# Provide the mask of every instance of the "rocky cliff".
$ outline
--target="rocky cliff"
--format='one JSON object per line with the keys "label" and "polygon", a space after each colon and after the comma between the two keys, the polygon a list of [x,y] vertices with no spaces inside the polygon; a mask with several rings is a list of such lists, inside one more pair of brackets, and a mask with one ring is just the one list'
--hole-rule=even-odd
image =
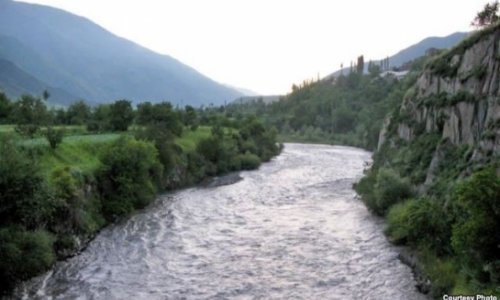
{"label": "rocky cliff", "polygon": [[387,142],[392,148],[402,143],[410,143],[421,136],[427,134],[432,134],[441,137],[441,141],[436,143],[426,177],[425,184],[432,183],[434,169],[438,166],[443,154],[439,149],[450,145],[458,147],[465,146],[469,148],[469,154],[466,161],[470,167],[474,163],[485,163],[500,153],[500,24],[479,32],[475,33],[454,48],[429,62],[415,85],[407,92],[399,109],[387,119],[381,132],[379,142],[379,152]]}

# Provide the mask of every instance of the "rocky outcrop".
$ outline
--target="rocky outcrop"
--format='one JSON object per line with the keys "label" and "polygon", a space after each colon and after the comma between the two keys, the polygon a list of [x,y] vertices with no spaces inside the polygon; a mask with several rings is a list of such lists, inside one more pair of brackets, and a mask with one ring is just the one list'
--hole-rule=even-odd
{"label": "rocky outcrop", "polygon": [[[379,150],[383,143],[397,139],[410,142],[418,135],[425,133],[432,133],[439,134],[443,140],[457,146],[467,145],[473,149],[471,160],[480,161],[500,154],[500,23],[485,30],[476,33],[451,50],[436,58],[428,64],[415,85],[405,96],[401,105],[398,118],[394,118],[385,125],[380,137]],[[433,181],[432,170],[438,165],[441,155],[435,153],[428,172],[426,181],[427,185]],[[388,128],[396,128],[391,132]]]}

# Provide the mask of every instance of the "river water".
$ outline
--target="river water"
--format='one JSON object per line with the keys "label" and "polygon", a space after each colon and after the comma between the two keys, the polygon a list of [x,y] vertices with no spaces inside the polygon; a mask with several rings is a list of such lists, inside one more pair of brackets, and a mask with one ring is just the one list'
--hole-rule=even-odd
{"label": "river water", "polygon": [[352,185],[362,174],[363,169],[370,160],[370,153],[354,148],[317,145],[286,144],[283,154],[255,171],[241,173],[242,181],[223,186],[191,188],[160,196],[154,204],[120,224],[113,225],[102,231],[83,253],[67,261],[58,263],[53,270],[31,281],[23,292],[25,298],[36,299],[354,299],[424,299],[414,288],[415,283],[410,269],[398,260],[396,249],[388,243],[383,234],[383,223],[369,213],[352,189]]}

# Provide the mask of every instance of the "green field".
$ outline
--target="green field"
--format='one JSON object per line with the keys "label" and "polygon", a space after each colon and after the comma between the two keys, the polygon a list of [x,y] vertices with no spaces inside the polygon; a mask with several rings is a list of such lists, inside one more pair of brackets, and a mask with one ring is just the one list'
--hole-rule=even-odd
{"label": "green field", "polygon": [[196,146],[198,142],[202,139],[207,138],[211,135],[211,128],[206,126],[200,126],[196,131],[192,131],[187,129],[185,129],[182,136],[178,138],[175,139],[176,144],[177,144],[185,151],[192,151],[196,149]]}
{"label": "green field", "polygon": [[14,132],[15,125],[0,125],[0,133],[3,133]]}
{"label": "green field", "polygon": [[[24,138],[20,137],[15,131],[15,125],[8,125],[0,125],[0,134],[12,133],[15,137],[19,138],[19,143],[25,146],[32,147],[36,147],[36,151],[41,154],[40,160],[40,164],[44,173],[49,177],[56,170],[62,168],[69,168],[75,171],[91,174],[99,165],[98,155],[105,144],[117,139],[122,135],[132,133],[115,133],[87,134],[86,130],[84,126],[55,126],[55,128],[65,128],[65,136],[62,143],[54,150],[50,149],[48,142],[44,136],[40,133],[34,139]],[[186,128],[182,136],[175,139],[175,142],[185,151],[194,151],[198,142],[202,139],[209,137],[211,134],[211,128],[207,126],[200,126],[197,130],[193,131]]]}
{"label": "green field", "polygon": [[[68,125],[64,126],[53,126],[53,128],[59,129],[64,128],[65,132],[69,135],[73,134],[78,133],[82,134],[86,132],[86,130],[85,126],[75,125]],[[4,133],[15,132],[15,129],[16,125],[8,124],[3,124],[5,125],[0,125],[0,133]],[[41,132],[45,132],[45,128],[41,127]]]}
{"label": "green field", "polygon": [[[42,154],[40,162],[43,171],[49,176],[54,171],[61,168],[68,168],[86,174],[92,174],[99,165],[99,161],[98,157],[103,146],[125,134],[131,133],[103,133],[105,134],[73,135],[64,137],[63,142],[54,150],[50,149],[46,138],[25,139],[20,142],[27,146],[36,146]],[[198,141],[211,135],[211,127],[201,127],[194,131],[186,129],[182,137],[176,138],[175,142],[185,151],[195,151]]]}

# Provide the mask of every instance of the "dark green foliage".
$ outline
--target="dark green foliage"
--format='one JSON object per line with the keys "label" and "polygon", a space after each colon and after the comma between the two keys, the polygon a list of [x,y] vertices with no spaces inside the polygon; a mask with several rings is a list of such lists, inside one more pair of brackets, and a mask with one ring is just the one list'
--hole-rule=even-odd
{"label": "dark green foliage", "polygon": [[153,119],[154,108],[152,103],[150,102],[144,102],[137,105],[136,122],[139,125],[145,125],[150,123]]}
{"label": "dark green foliage", "polygon": [[18,101],[14,102],[11,119],[17,125],[16,129],[20,134],[25,135],[32,138],[39,129],[41,125],[47,124],[50,120],[50,116],[44,103],[42,99],[38,98],[28,95],[23,95]]}
{"label": "dark green foliage", "polygon": [[154,105],[148,102],[138,104],[137,117],[137,123],[141,125],[155,126],[154,127],[162,132],[168,131],[176,136],[182,135],[183,125],[181,121],[181,117],[179,112],[175,111],[170,103],[166,102],[159,103]]}
{"label": "dark green foliage", "polygon": [[214,136],[200,141],[196,149],[198,154],[202,155],[209,165],[208,165],[206,170],[208,175],[218,175],[226,173],[230,171],[237,170],[238,166],[234,159],[238,153],[236,142],[231,137],[227,136],[219,137]]}
{"label": "dark green foliage", "polygon": [[395,169],[400,172],[402,176],[410,179],[411,183],[416,184],[420,184],[424,182],[427,174],[427,171],[431,162],[433,155],[440,140],[440,136],[437,134],[421,134],[414,139],[405,147],[401,147],[397,154],[393,158],[392,164]]}
{"label": "dark green foliage", "polygon": [[89,105],[82,100],[80,100],[70,105],[66,113],[66,116],[67,124],[76,125],[83,125],[88,123],[90,119],[91,115],[91,109]]}
{"label": "dark green foliage", "polygon": [[53,239],[51,235],[45,231],[41,230],[31,231],[26,231],[19,227],[5,227],[0,229],[0,283],[0,295],[8,291],[14,287],[14,284],[22,280],[29,279],[33,274],[37,274],[48,269],[52,265],[55,260],[54,252],[52,247]]}
{"label": "dark green foliage", "polygon": [[94,108],[90,119],[87,124],[87,130],[91,132],[102,132],[110,129],[110,119],[111,109],[110,105],[106,105],[102,104]]}
{"label": "dark green foliage", "polygon": [[13,105],[6,95],[2,92],[0,90],[0,124],[3,124],[8,122],[8,117],[9,119],[10,115],[12,108]]}
{"label": "dark green foliage", "polygon": [[193,107],[188,105],[185,108],[183,116],[183,121],[184,125],[190,127],[191,130],[196,130],[196,127],[197,129],[199,123],[198,118],[196,111]]}
{"label": "dark green foliage", "polygon": [[45,133],[46,138],[49,143],[49,145],[52,149],[56,149],[59,144],[63,141],[64,133],[64,129],[55,129],[51,127],[47,127],[47,129]]}
{"label": "dark green foliage", "polygon": [[190,177],[192,177],[188,179],[193,183],[199,182],[204,178],[210,173],[214,174],[214,171],[210,170],[211,164],[209,166],[203,156],[196,151],[186,153],[187,165],[187,171]]}
{"label": "dark green foliage", "polygon": [[474,174],[471,178],[463,183],[458,187],[457,196],[455,200],[457,220],[453,228],[452,245],[464,267],[472,274],[472,276],[482,282],[500,283],[500,252],[497,247],[500,243],[500,178],[492,167]]}
{"label": "dark green foliage", "polygon": [[50,200],[36,161],[24,151],[15,145],[14,141],[8,138],[0,137],[0,225],[13,224],[21,224],[30,228],[35,228],[44,223],[50,213],[51,207]]}
{"label": "dark green foliage", "polygon": [[404,244],[408,243],[415,247],[422,245],[426,245],[441,255],[450,253],[451,224],[449,218],[450,214],[444,211],[442,203],[434,199],[424,197],[413,199],[394,205],[389,211],[387,216],[388,226],[386,232],[394,242]]}
{"label": "dark green foliage", "polygon": [[130,101],[124,100],[118,100],[109,106],[109,129],[112,131],[126,131],[131,124],[134,118],[133,110]]}
{"label": "dark green foliage", "polygon": [[134,209],[142,208],[151,202],[155,195],[155,188],[154,183],[160,181],[160,177],[162,173],[162,166],[158,160],[158,154],[153,144],[125,137],[122,137],[111,144],[105,149],[101,157],[102,166],[98,172],[97,179],[101,196],[102,196],[103,212],[107,220],[112,220],[129,213]]}
{"label": "dark green foliage", "polygon": [[241,169],[246,170],[251,170],[256,169],[260,166],[261,162],[260,158],[256,155],[248,152],[247,153],[238,155],[238,159],[239,159],[241,165]]}
{"label": "dark green foliage", "polygon": [[376,199],[374,191],[374,187],[376,183],[377,179],[377,173],[376,169],[372,168],[365,171],[364,176],[353,186],[356,192],[360,195],[362,200],[366,205],[366,206],[372,210],[374,210],[376,206]]}
{"label": "dark green foliage", "polygon": [[448,101],[448,105],[454,105],[461,102],[473,103],[476,102],[476,96],[467,91],[459,91],[451,97],[450,97]]}
{"label": "dark green foliage", "polygon": [[267,161],[280,152],[281,148],[276,142],[276,131],[273,129],[268,129],[259,121],[254,117],[248,117],[239,124],[239,132],[227,132],[220,126],[216,125],[212,127],[212,136],[199,142],[195,151],[208,163],[204,171],[209,175],[222,174],[231,171],[243,169],[253,169],[259,166],[261,161]]}
{"label": "dark green foliage", "polygon": [[375,200],[375,206],[371,207],[377,214],[384,215],[391,206],[411,197],[413,193],[410,183],[405,179],[401,179],[400,175],[389,169],[379,169],[376,182],[374,186]]}
{"label": "dark green foliage", "polygon": [[440,56],[434,60],[430,63],[428,64],[428,68],[430,69],[432,73],[439,76],[446,77],[450,78],[456,76],[458,69],[458,68],[460,64],[458,63],[453,64],[455,65],[451,65],[451,57],[446,57]]}
{"label": "dark green foliage", "polygon": [[[333,143],[357,146],[372,150],[377,147],[379,133],[386,115],[400,103],[406,91],[416,80],[419,67],[415,67],[415,75],[411,72],[401,81],[391,78],[384,78],[376,76],[378,69],[372,70],[372,75],[365,75],[353,72],[346,76],[341,75],[333,80],[306,82],[302,85],[296,86],[292,93],[283,97],[278,101],[267,104],[261,101],[254,101],[230,104],[226,108],[226,114],[234,118],[240,118],[246,115],[255,114],[264,120],[264,124],[275,127],[283,140],[289,141]],[[408,65],[409,69],[414,65]]]}

